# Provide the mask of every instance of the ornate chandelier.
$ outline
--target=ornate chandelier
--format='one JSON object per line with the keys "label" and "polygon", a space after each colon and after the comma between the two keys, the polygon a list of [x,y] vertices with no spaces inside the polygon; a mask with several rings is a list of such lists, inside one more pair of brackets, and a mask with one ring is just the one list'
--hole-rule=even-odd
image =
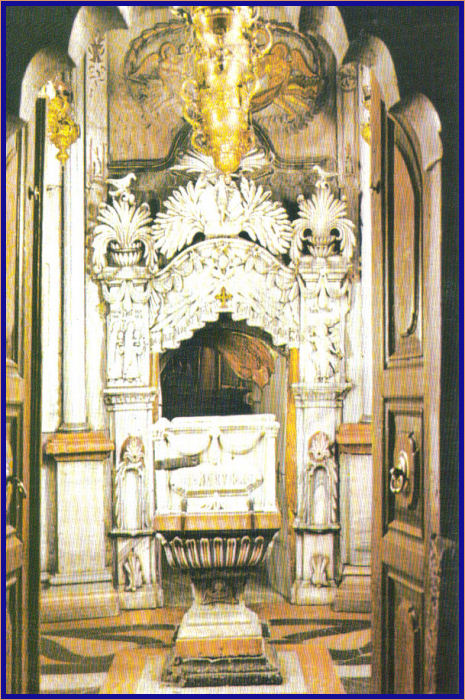
{"label": "ornate chandelier", "polygon": [[192,76],[184,81],[180,92],[184,103],[184,117],[193,126],[192,145],[204,154],[212,157],[216,168],[226,174],[234,173],[239,167],[242,157],[252,149],[254,144],[254,135],[250,119],[250,102],[259,87],[256,62],[272,47],[271,33],[266,25],[259,23],[257,8],[246,6],[191,6],[187,9],[179,6],[174,9],[191,26],[193,70]]}

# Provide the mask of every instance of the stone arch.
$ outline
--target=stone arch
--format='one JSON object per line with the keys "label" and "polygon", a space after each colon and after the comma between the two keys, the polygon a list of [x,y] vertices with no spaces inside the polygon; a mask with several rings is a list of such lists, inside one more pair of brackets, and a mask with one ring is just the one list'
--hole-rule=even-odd
{"label": "stone arch", "polygon": [[[17,105],[7,116],[7,135],[9,136],[25,122],[29,121],[32,115],[37,94],[46,83],[62,73],[73,69],[82,56],[96,31],[103,34],[112,29],[128,27],[126,8],[120,8],[116,6],[82,6],[78,11],[69,29],[69,36],[61,37],[59,46],[66,46],[67,50],[51,44],[39,49],[28,63],[21,78],[21,89]],[[53,35],[53,26],[47,28],[48,36]],[[46,32],[44,28],[44,38]]]}
{"label": "stone arch", "polygon": [[79,10],[74,21],[69,38],[68,49],[68,53],[72,60],[77,64],[87,48],[96,33],[102,34],[113,29],[127,29],[128,25],[120,7],[108,5],[101,6],[82,6]]}
{"label": "stone arch", "polygon": [[400,100],[398,85],[397,74],[392,57],[388,49],[382,40],[377,37],[370,35],[366,35],[352,42],[349,46],[343,62],[344,64],[353,63],[357,63],[366,66],[372,70],[380,86],[387,108],[389,109]]}
{"label": "stone arch", "polygon": [[54,47],[50,46],[41,50],[32,58],[27,67],[22,81],[21,94],[19,113],[20,119],[26,122],[31,119],[38,93],[49,80],[53,80],[56,76],[64,72],[68,72],[74,68],[74,64],[68,54]]}
{"label": "stone arch", "polygon": [[230,313],[233,321],[245,321],[248,325],[262,328],[270,335],[275,346],[297,347],[299,343],[300,315],[300,289],[298,277],[293,269],[286,267],[275,257],[261,247],[243,239],[222,238],[206,240],[187,249],[177,256],[159,273],[151,280],[151,347],[153,353],[178,348],[182,341],[190,338],[207,323],[217,321],[222,313]]}
{"label": "stone arch", "polygon": [[421,164],[423,171],[427,171],[442,158],[443,152],[441,137],[441,124],[439,116],[433,105],[425,95],[417,93],[404,98],[391,109],[391,113],[409,135],[413,142],[417,153],[421,155]]}
{"label": "stone arch", "polygon": [[310,32],[317,34],[322,37],[331,49],[335,57],[337,66],[340,66],[349,46],[349,43],[345,26],[342,16],[339,10],[336,6],[327,5],[321,6],[309,6],[303,5],[301,9],[299,20],[299,31],[303,33]]}

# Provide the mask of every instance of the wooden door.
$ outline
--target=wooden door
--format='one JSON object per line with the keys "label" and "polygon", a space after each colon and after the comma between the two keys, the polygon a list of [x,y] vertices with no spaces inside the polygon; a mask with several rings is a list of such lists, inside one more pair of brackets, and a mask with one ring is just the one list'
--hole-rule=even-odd
{"label": "wooden door", "polygon": [[44,124],[44,102],[39,100],[36,117],[32,123],[22,128],[8,140],[5,178],[6,196],[6,241],[5,252],[6,274],[6,470],[5,478],[6,498],[6,614],[5,618],[6,646],[6,693],[33,693],[39,691],[38,646],[39,635],[40,531],[39,489],[40,477],[40,299],[41,192]]}
{"label": "wooden door", "polygon": [[448,544],[440,530],[441,489],[440,484],[441,272],[441,149],[439,119],[427,99],[419,96],[387,113],[377,84],[373,78],[371,105],[372,175],[374,385],[373,512],[372,566],[373,582],[373,693],[413,694],[436,691],[438,672],[437,646],[441,631],[443,556]]}

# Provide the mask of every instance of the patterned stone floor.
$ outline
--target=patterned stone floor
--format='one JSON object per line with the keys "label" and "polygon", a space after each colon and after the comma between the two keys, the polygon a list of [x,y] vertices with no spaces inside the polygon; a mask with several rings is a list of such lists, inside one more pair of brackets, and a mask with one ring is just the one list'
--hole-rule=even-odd
{"label": "patterned stone floor", "polygon": [[[43,625],[41,632],[41,693],[58,695],[77,694],[95,695],[102,688],[115,655],[124,651],[147,649],[169,650],[175,630],[181,619],[185,609],[181,607],[166,607],[156,610],[126,612],[115,618],[80,620]],[[283,600],[250,605],[268,625],[270,641],[278,651],[302,645],[311,640],[322,642],[330,653],[335,670],[348,694],[370,694],[371,642],[370,618],[367,614],[334,613],[329,607],[309,606],[292,606]]]}

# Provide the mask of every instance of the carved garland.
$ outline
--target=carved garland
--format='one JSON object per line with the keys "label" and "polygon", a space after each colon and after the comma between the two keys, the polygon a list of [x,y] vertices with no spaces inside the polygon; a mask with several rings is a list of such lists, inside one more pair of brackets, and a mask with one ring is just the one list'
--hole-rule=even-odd
{"label": "carved garland", "polygon": [[[310,201],[300,198],[299,218],[291,223],[283,207],[270,199],[272,194],[241,175],[238,182],[211,169],[211,165],[189,156],[188,163],[178,166],[190,169],[203,168],[198,180],[174,191],[153,223],[146,203],[136,207],[135,195],[130,190],[136,178],[131,172],[123,178],[109,181],[112,204],[101,204],[91,243],[93,272],[102,282],[103,296],[114,312],[116,306],[129,314],[132,304],[148,304],[151,347],[153,353],[173,349],[207,323],[217,320],[220,313],[231,313],[233,320],[242,320],[265,329],[271,334],[275,345],[299,346],[303,338],[313,347],[312,361],[315,367],[315,382],[326,383],[337,375],[342,357],[343,333],[339,300],[348,295],[348,278],[338,285],[328,279],[326,268],[316,269],[302,278],[298,271],[300,262],[306,259],[336,257],[346,271],[355,246],[354,224],[347,218],[345,201],[336,199],[327,182],[336,175],[315,167],[318,177],[315,192]],[[301,290],[310,303],[307,331],[301,327],[300,298]],[[240,232],[246,232],[253,242],[239,239]],[[196,235],[201,235],[205,240],[192,246]],[[285,265],[287,253],[291,255],[291,265]]]}

